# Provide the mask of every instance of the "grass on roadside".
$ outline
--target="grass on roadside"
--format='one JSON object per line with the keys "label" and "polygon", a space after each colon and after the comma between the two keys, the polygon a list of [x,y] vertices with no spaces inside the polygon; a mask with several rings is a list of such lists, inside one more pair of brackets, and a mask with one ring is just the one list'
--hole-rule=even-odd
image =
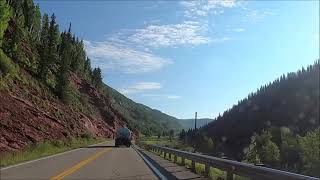
{"label": "grass on roadside", "polygon": [[194,148],[182,143],[178,140],[174,138],[170,141],[168,136],[162,136],[159,138],[155,136],[150,136],[152,137],[146,137],[140,138],[140,140],[139,142],[141,143],[153,145],[158,145],[171,148],[182,150],[186,151],[191,152],[195,149]]}
{"label": "grass on roadside", "polygon": [[94,144],[101,142],[106,141],[106,139],[99,139],[88,137],[84,138],[71,139],[69,142],[55,141],[44,141],[40,143],[32,145],[27,146],[24,150],[10,154],[4,155],[6,156],[1,157],[0,166],[3,167],[19,163],[26,161],[32,160],[51,155],[59,153],[78,148]]}

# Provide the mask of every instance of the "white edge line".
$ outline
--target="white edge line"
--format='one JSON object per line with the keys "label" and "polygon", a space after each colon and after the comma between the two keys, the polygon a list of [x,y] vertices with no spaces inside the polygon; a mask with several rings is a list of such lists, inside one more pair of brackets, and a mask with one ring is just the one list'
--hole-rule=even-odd
{"label": "white edge line", "polygon": [[[28,161],[13,165],[2,168],[0,170],[1,171],[9,169],[15,167],[27,164],[39,161],[46,159],[47,159],[58,156],[72,152],[77,151],[83,149],[83,147],[79,148],[67,151],[52,155],[43,157],[38,159]],[[109,141],[105,141],[100,143],[99,143],[88,146],[89,147],[97,145],[108,142]]]}
{"label": "white edge line", "polygon": [[163,175],[161,173],[156,167],[155,168],[153,164],[152,166],[152,163],[146,158],[145,158],[143,154],[139,152],[139,151],[134,145],[133,148],[140,156],[148,165],[157,176],[162,180],[167,180],[167,178]]}

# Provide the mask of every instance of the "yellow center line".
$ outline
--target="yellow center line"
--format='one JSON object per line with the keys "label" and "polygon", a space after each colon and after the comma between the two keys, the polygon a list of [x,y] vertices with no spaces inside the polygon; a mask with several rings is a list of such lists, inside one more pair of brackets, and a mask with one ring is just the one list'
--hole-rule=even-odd
{"label": "yellow center line", "polygon": [[60,180],[69,175],[73,173],[82,167],[91,162],[103,154],[111,150],[113,148],[107,148],[109,149],[105,149],[96,153],[92,156],[89,157],[89,158],[82,161],[68,169],[57,175],[51,178],[50,180]]}

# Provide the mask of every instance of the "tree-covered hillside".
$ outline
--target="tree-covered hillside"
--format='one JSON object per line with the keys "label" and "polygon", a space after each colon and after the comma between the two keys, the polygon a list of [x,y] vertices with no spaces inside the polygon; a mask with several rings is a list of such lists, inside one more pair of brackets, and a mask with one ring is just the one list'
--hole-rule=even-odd
{"label": "tree-covered hillside", "polygon": [[[238,104],[227,110],[223,114],[207,125],[197,130],[191,130],[186,133],[187,142],[197,147],[198,151],[202,151],[214,155],[219,155],[223,154],[228,157],[253,163],[262,163],[268,166],[316,176],[320,176],[319,171],[320,166],[319,149],[320,138],[319,129],[319,74],[320,62],[318,59],[314,64],[302,69],[297,72],[284,75],[267,85],[263,86],[254,93],[252,93],[246,98],[238,102]],[[214,147],[206,145],[208,141],[213,141]]]}
{"label": "tree-covered hillside", "polygon": [[[88,84],[86,87],[92,86],[104,96],[100,99],[106,99],[109,103],[111,109],[106,112],[118,115],[132,129],[140,132],[144,134],[156,134],[179,128],[180,126],[176,118],[167,115],[158,111],[134,102],[103,83],[100,68],[92,68],[90,59],[86,55],[83,41],[73,34],[71,23],[68,30],[61,32],[54,14],[50,15],[46,14],[41,15],[39,6],[34,4],[33,0],[0,0],[0,65],[1,87],[8,87],[9,82],[19,82],[24,81],[25,73],[32,76],[35,80],[49,90],[49,92],[63,103],[72,107],[79,107],[82,112],[93,115],[96,111],[107,110],[95,107],[98,103],[88,101],[86,97],[78,86],[73,80],[80,79]],[[2,88],[10,92],[10,88]],[[105,117],[112,117],[104,113]],[[71,78],[73,74],[76,78]]]}
{"label": "tree-covered hillside", "polygon": [[168,134],[171,129],[176,130],[174,131],[181,129],[181,125],[176,118],[163,113],[161,111],[153,109],[149,107],[139,103],[137,103],[126,97],[117,91],[105,84],[102,89],[102,90],[106,96],[112,98],[112,107],[118,111],[125,119],[132,128],[140,130],[143,134],[148,135],[156,135],[160,133]]}

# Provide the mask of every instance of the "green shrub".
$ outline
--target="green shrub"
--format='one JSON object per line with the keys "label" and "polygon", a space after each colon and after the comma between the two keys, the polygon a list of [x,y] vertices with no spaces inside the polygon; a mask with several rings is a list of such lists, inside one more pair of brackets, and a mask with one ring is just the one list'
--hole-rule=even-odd
{"label": "green shrub", "polygon": [[298,140],[300,148],[300,153],[302,164],[303,164],[302,168],[302,172],[305,174],[318,177],[320,176],[320,170],[319,172],[320,166],[320,155],[319,157],[320,149],[320,128],[318,128],[313,131],[308,132],[304,137],[299,137]]}
{"label": "green shrub", "polygon": [[14,65],[9,58],[5,55],[1,49],[0,50],[0,75],[6,76],[6,75],[15,73],[15,69],[16,70]]}
{"label": "green shrub", "polygon": [[87,133],[84,133],[79,136],[83,139],[87,139],[88,140],[93,138],[92,135],[91,135]]}
{"label": "green shrub", "polygon": [[56,79],[51,75],[46,81],[47,85],[52,89],[54,89],[55,88],[57,83],[56,84]]}

